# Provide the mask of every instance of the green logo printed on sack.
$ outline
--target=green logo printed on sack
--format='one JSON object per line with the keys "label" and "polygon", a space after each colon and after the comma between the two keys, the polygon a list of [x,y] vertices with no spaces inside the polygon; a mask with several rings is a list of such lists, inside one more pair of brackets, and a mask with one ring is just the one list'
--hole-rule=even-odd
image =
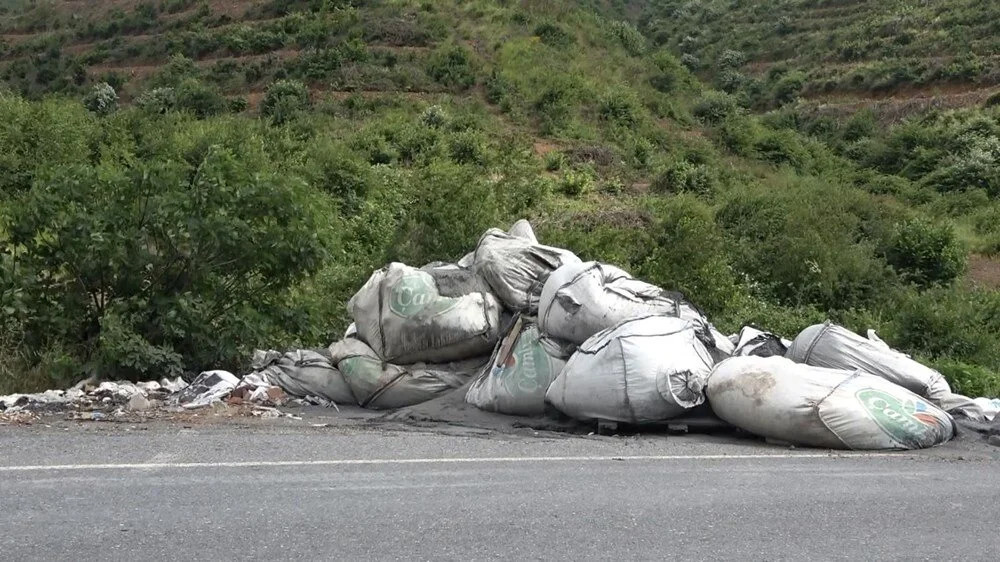
{"label": "green logo printed on sack", "polygon": [[389,308],[395,314],[404,318],[410,318],[420,314],[431,316],[436,316],[454,308],[458,304],[458,299],[442,297],[438,294],[436,287],[430,275],[424,272],[414,272],[404,276],[390,289]]}
{"label": "green logo printed on sack", "polygon": [[856,394],[857,398],[884,432],[901,444],[912,445],[928,437],[934,437],[941,434],[943,429],[943,421],[933,414],[926,403],[919,401],[908,400],[904,403],[897,398],[886,392],[870,388],[859,390]]}
{"label": "green logo printed on sack", "polygon": [[505,364],[501,376],[505,379],[505,385],[511,391],[515,390],[526,393],[535,393],[541,388],[546,388],[551,378],[551,364],[547,354],[539,343],[537,333],[526,332],[522,334]]}
{"label": "green logo printed on sack", "polygon": [[344,359],[337,365],[347,380],[351,380],[364,381],[365,383],[372,384],[376,383],[382,375],[382,369],[379,362],[367,357],[357,356]]}

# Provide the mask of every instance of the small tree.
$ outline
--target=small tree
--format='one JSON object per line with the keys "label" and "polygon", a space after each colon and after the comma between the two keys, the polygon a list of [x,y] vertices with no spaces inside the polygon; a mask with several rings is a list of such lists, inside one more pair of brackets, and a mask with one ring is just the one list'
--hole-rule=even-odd
{"label": "small tree", "polygon": [[954,280],[965,268],[965,254],[951,227],[947,225],[938,225],[924,219],[912,219],[896,225],[892,235],[886,257],[889,264],[908,280],[925,287],[937,284],[947,284]]}
{"label": "small tree", "polygon": [[91,90],[84,99],[84,104],[87,109],[99,115],[107,115],[117,110],[119,98],[114,88],[106,82],[101,82],[93,86]]}
{"label": "small tree", "polygon": [[295,80],[279,80],[270,86],[261,104],[261,114],[270,117],[275,124],[281,124],[287,122],[296,113],[308,108],[310,104],[309,90],[302,82]]}

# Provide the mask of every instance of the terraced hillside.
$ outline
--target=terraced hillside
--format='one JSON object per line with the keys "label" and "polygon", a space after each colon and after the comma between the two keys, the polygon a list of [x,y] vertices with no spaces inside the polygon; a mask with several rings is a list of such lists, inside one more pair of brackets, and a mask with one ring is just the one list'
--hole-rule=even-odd
{"label": "terraced hillside", "polygon": [[1000,249],[1000,181],[993,166],[1000,107],[939,117],[886,133],[868,113],[829,123],[795,106],[761,116],[747,110],[750,98],[712,89],[676,50],[684,40],[641,16],[648,7],[665,10],[669,2],[523,0],[93,1],[52,0],[4,4],[0,107],[0,351],[0,388],[40,388],[96,372],[143,378],[223,366],[240,371],[254,348],[320,347],[338,338],[349,321],[344,304],[373,270],[393,260],[417,265],[462,257],[486,228],[528,217],[544,241],[618,266],[661,286],[685,292],[725,331],[751,323],[788,335],[829,317],[859,329],[874,327],[889,341],[940,366],[960,391],[980,395],[1000,390],[1000,295],[990,288],[996,275],[989,255]]}
{"label": "terraced hillside", "polygon": [[775,107],[801,98],[843,115],[868,107],[889,121],[929,110],[982,105],[1000,90],[1000,3],[975,0],[924,1],[916,0],[779,0],[767,3],[730,0],[687,1],[665,0],[648,3],[643,25],[657,43],[667,45],[719,88],[745,96],[758,108]]}

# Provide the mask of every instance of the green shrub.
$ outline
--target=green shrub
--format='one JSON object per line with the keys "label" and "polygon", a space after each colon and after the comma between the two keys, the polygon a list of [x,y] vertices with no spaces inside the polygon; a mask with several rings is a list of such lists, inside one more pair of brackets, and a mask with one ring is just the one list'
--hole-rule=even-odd
{"label": "green shrub", "polygon": [[491,103],[498,105],[505,111],[510,111],[515,98],[520,94],[516,84],[502,73],[494,70],[485,83],[487,100]]}
{"label": "green shrub", "polygon": [[1000,330],[1000,302],[993,291],[971,291],[958,288],[936,288],[925,292],[904,294],[893,306],[892,319],[884,329],[883,339],[907,353],[931,358],[937,360],[948,359],[985,366],[993,370],[1000,368],[1000,340],[996,337]]}
{"label": "green shrub", "polygon": [[693,164],[684,160],[676,162],[661,172],[652,182],[650,187],[654,192],[663,193],[681,193],[686,192],[704,196],[711,196],[717,188],[718,180],[716,176],[709,167],[701,164]]}
{"label": "green shrub", "polygon": [[746,55],[741,51],[730,49],[726,49],[718,56],[717,65],[720,69],[737,69],[743,66],[746,62]]}
{"label": "green shrub", "polygon": [[631,93],[623,90],[615,90],[607,93],[600,98],[598,102],[598,114],[601,119],[620,126],[629,127],[633,127],[639,122],[641,109],[638,102]]}
{"label": "green shrub", "polygon": [[476,74],[473,62],[472,56],[466,48],[455,44],[444,44],[437,48],[431,55],[427,64],[427,70],[430,77],[442,85],[460,90],[469,89],[476,81]]}
{"label": "green shrub", "polygon": [[709,313],[717,313],[726,309],[737,292],[734,273],[729,265],[725,242],[714,222],[711,208],[688,194],[659,200],[652,209],[656,224],[652,227],[653,248],[637,273],[645,279],[667,289],[681,291]]}
{"label": "green shrub", "polygon": [[781,105],[794,101],[799,95],[802,90],[806,80],[805,75],[800,72],[790,72],[781,77],[775,85],[773,91],[772,98],[776,104]]}
{"label": "green shrub", "polygon": [[874,114],[869,108],[858,112],[851,116],[844,125],[842,129],[841,137],[844,141],[851,142],[872,136],[877,131],[877,126]]}
{"label": "green shrub", "polygon": [[480,133],[473,131],[463,131],[451,135],[448,141],[448,153],[452,160],[460,164],[464,164],[485,165],[487,160],[486,141]]}
{"label": "green shrub", "polygon": [[728,117],[738,112],[738,106],[735,99],[731,95],[720,92],[710,91],[700,98],[693,108],[692,112],[695,117],[704,122],[710,124],[716,124],[721,122]]}
{"label": "green shrub", "polygon": [[345,146],[330,139],[324,138],[311,143],[304,165],[304,176],[315,187],[336,197],[344,213],[349,215],[357,212],[370,190],[373,180],[370,166],[363,157]]}
{"label": "green shrub", "polygon": [[228,108],[228,102],[215,88],[205,84],[194,78],[184,79],[174,90],[174,97],[177,109],[189,111],[198,117],[203,118],[225,112]]}
{"label": "green shrub", "polygon": [[533,33],[540,39],[542,43],[555,48],[565,48],[574,44],[576,39],[560,26],[553,23],[547,22],[541,24],[536,27]]}
{"label": "green shrub", "polygon": [[653,58],[653,62],[657,70],[649,79],[651,85],[657,90],[663,93],[672,93],[691,82],[691,77],[688,70],[680,61],[667,52],[659,52]]}
{"label": "green shrub", "polygon": [[544,166],[547,171],[552,172],[560,171],[566,164],[566,156],[562,152],[553,150],[553,151],[547,153],[544,158]]}
{"label": "green shrub", "polygon": [[886,256],[887,261],[906,279],[921,286],[950,283],[963,272],[965,265],[965,252],[957,240],[951,227],[947,225],[938,225],[923,219],[914,219],[896,224]]}
{"label": "green shrub", "polygon": [[440,105],[430,105],[421,114],[420,119],[421,123],[428,127],[439,128],[446,126],[450,118],[447,112]]}
{"label": "green shrub", "polygon": [[261,103],[260,110],[263,115],[270,117],[275,124],[282,124],[291,119],[295,114],[308,108],[310,104],[310,98],[308,88],[301,82],[293,80],[279,80],[269,87]]}
{"label": "green shrub", "polygon": [[578,92],[578,87],[571,79],[561,76],[557,76],[550,79],[546,85],[542,87],[539,95],[534,104],[534,108],[541,121],[541,134],[546,135],[551,135],[556,133],[567,126],[569,122],[573,105],[577,98]]}
{"label": "green shrub", "polygon": [[864,230],[875,230],[865,223],[874,219],[858,216],[854,207],[864,208],[874,203],[846,189],[831,193],[823,182],[801,179],[789,174],[788,180],[767,189],[755,188],[728,193],[716,216],[717,222],[729,239],[733,266],[746,277],[746,283],[762,296],[774,298],[787,307],[814,306],[822,310],[841,310],[869,305],[883,297],[892,280],[888,267],[874,252],[875,242],[861,238]]}
{"label": "green shrub", "polygon": [[496,194],[490,182],[485,179],[479,168],[460,165],[443,161],[434,161],[419,171],[414,179],[413,194],[420,194],[414,201],[414,206],[408,214],[406,226],[402,232],[403,237],[400,241],[399,257],[408,263],[425,263],[436,260],[456,260],[470,250],[484,231],[500,222]]}
{"label": "green shrub", "polygon": [[632,56],[638,56],[644,53],[646,49],[646,42],[645,38],[642,34],[635,26],[628,22],[618,20],[610,22],[608,27],[611,34],[624,48],[627,53]]}
{"label": "green shrub", "polygon": [[155,114],[164,114],[177,108],[177,101],[175,89],[171,87],[157,87],[142,93],[136,100],[136,106],[144,111]]}
{"label": "green shrub", "polygon": [[84,105],[88,110],[100,115],[107,115],[118,109],[118,96],[114,88],[106,82],[102,82],[94,85],[83,101]]}
{"label": "green shrub", "polygon": [[693,72],[697,70],[701,67],[701,63],[700,59],[696,56],[690,53],[685,53],[680,57],[680,62],[689,70]]}
{"label": "green shrub", "polygon": [[570,169],[565,171],[562,176],[559,183],[559,190],[566,195],[576,197],[584,194],[592,190],[594,182],[594,175],[592,171],[588,169],[579,168],[577,169]]}
{"label": "green shrub", "polygon": [[1000,374],[996,371],[981,366],[973,365],[964,362],[948,359],[940,359],[930,365],[943,374],[948,382],[953,392],[970,397],[995,397],[1000,396]]}

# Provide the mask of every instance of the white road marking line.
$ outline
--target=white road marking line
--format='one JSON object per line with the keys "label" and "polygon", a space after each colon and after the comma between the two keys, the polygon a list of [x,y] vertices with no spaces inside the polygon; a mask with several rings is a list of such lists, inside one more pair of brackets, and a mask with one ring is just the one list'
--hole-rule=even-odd
{"label": "white road marking line", "polygon": [[0,466],[0,472],[138,469],[234,468],[334,466],[483,463],[579,462],[632,461],[709,460],[801,459],[838,458],[862,458],[900,456],[900,453],[845,453],[768,454],[762,455],[746,454],[724,455],[660,455],[638,456],[573,456],[430,458],[396,459],[345,459],[323,460],[193,462],[130,463]]}

